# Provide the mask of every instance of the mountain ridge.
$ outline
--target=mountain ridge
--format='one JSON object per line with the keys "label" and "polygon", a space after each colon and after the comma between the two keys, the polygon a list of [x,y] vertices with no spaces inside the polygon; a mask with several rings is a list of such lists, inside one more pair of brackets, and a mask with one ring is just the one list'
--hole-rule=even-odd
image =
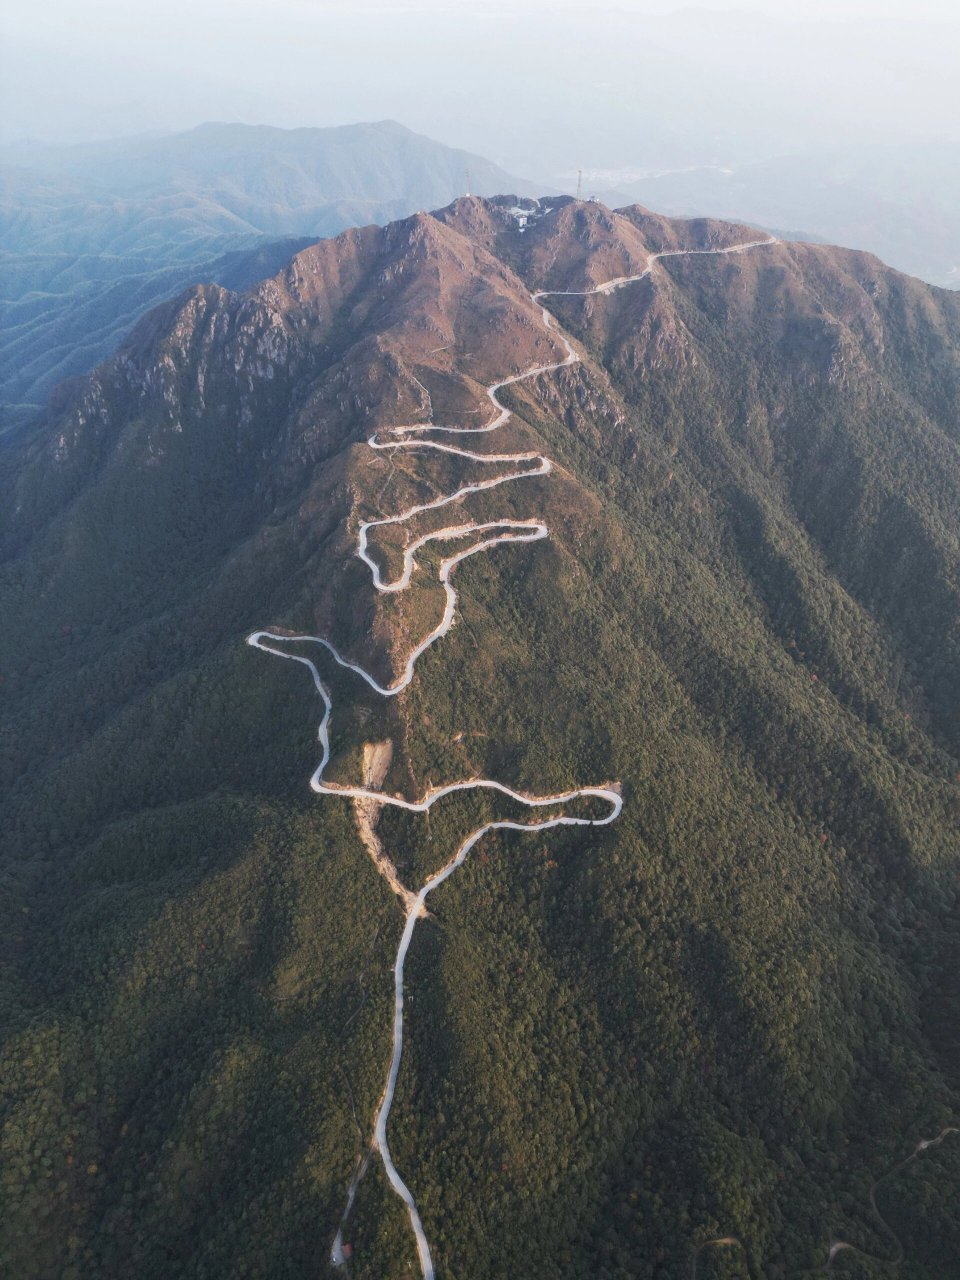
{"label": "mountain ridge", "polygon": [[[741,255],[696,252],[735,245],[743,230],[557,199],[515,202],[476,199],[312,247],[245,295],[196,289],[151,318],[134,342],[0,456],[4,678],[9,802],[0,868],[10,885],[8,1023],[1,1074],[18,1090],[3,1142],[16,1172],[3,1251],[25,1275],[53,1274],[67,1259],[90,1274],[189,1274],[301,1275],[327,1255],[383,1084],[401,918],[393,889],[374,873],[348,800],[315,801],[305,783],[318,762],[316,688],[243,643],[252,630],[325,637],[388,680],[443,613],[431,543],[411,592],[380,601],[356,552],[359,527],[509,470],[498,454],[548,456],[554,470],[463,495],[455,509],[473,523],[542,520],[551,536],[467,560],[457,570],[457,625],[418,662],[418,679],[384,707],[357,676],[288,637],[282,646],[317,661],[332,698],[330,782],[365,778],[370,743],[394,744],[381,784],[389,794],[418,797],[454,778],[499,778],[518,791],[555,796],[590,780],[622,778],[624,811],[609,830],[487,837],[436,896],[406,961],[411,1004],[389,1138],[443,1275],[687,1276],[704,1240],[733,1233],[747,1251],[699,1265],[793,1270],[822,1264],[838,1235],[880,1258],[886,1238],[863,1193],[867,1177],[951,1122],[960,1088],[960,1060],[943,1024],[957,935],[957,553],[949,518],[960,500],[955,408],[960,382],[959,301],[849,251],[779,244]],[[564,358],[531,297],[537,289],[597,287],[667,247],[690,249],[613,292],[550,299],[556,326],[581,361],[500,389],[513,417],[462,456],[370,449],[397,428],[487,422],[490,383]],[[919,1279],[941,1280],[956,1258],[958,1153],[944,1143],[882,1208]],[[428,815],[383,813],[376,831],[403,885],[425,883],[479,825],[521,817],[508,797],[451,794]],[[354,1273],[393,1280],[416,1265],[404,1210],[374,1171],[359,1185],[350,1225]],[[370,545],[391,578],[412,544],[451,521],[439,508]],[[16,1228],[50,1205],[28,1255]]]}
{"label": "mountain ridge", "polygon": [[[390,121],[376,124],[290,131],[256,126],[211,126],[151,139],[124,139],[76,147],[32,149],[30,167],[16,149],[0,151],[0,223],[6,248],[0,265],[0,292],[4,300],[0,352],[8,411],[13,425],[24,420],[62,374],[83,373],[113,349],[138,311],[200,277],[228,283],[243,268],[223,255],[264,252],[277,263],[277,238],[316,238],[365,222],[387,222],[422,207],[443,203],[464,187],[467,170],[476,189],[488,192],[525,185],[481,157],[437,143]],[[19,157],[19,164],[2,163],[5,156]]]}

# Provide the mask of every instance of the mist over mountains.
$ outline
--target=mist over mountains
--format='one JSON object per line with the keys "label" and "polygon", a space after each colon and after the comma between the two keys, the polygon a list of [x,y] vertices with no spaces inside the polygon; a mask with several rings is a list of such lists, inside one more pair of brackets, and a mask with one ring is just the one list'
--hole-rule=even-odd
{"label": "mist over mountains", "polygon": [[960,23],[948,0],[599,0],[7,0],[0,15],[0,1271],[1,1280],[611,1280],[960,1280],[960,290]]}
{"label": "mist over mountains", "polygon": [[[241,289],[275,269],[312,239],[367,222],[382,223],[416,209],[440,205],[469,186],[482,194],[543,190],[480,157],[434,142],[390,121],[338,128],[290,130],[210,123],[184,133],[65,146],[17,143],[0,150],[0,421],[10,427],[37,413],[58,381],[87,371],[113,349],[145,310],[199,279]],[[586,189],[599,192],[609,205],[634,202],[685,216],[716,214],[775,229],[779,234],[868,248],[900,268],[940,285],[953,286],[960,257],[956,148],[943,144],[781,157],[739,168],[694,165],[629,180],[630,168],[587,171]]]}
{"label": "mist over mountains", "polygon": [[850,147],[842,151],[820,150],[780,156],[742,166],[720,165],[683,167],[616,184],[616,193],[605,193],[603,173],[591,177],[591,187],[599,190],[608,204],[637,201],[665,212],[686,216],[715,216],[747,220],[755,224],[788,230],[796,238],[812,238],[874,252],[889,264],[939,286],[956,288],[960,283],[960,144],[947,141]]}
{"label": "mist over mountains", "polygon": [[[0,299],[0,400],[7,423],[20,422],[41,407],[54,384],[66,377],[85,372],[112,350],[144,310],[198,279],[242,288],[279,267],[300,244],[263,247],[280,238],[316,239],[352,225],[388,221],[418,208],[435,207],[472,186],[479,193],[532,189],[480,157],[436,143],[391,122],[330,129],[285,130],[239,125],[205,125],[182,134],[63,147],[20,144],[0,151]],[[256,249],[245,265],[236,254]]]}
{"label": "mist over mountains", "polygon": [[[845,5],[661,6],[631,0],[605,7],[480,0],[466,7],[435,0],[421,7],[391,2],[333,5],[277,0],[268,23],[256,4],[173,0],[161,12],[99,0],[82,12],[77,0],[50,0],[42,24],[25,0],[11,0],[4,17],[3,153],[0,397],[7,420],[20,423],[39,407],[59,378],[88,370],[112,348],[144,308],[197,278],[224,280],[217,257],[265,237],[310,237],[439,205],[466,189],[459,145],[518,177],[484,182],[487,161],[474,160],[473,189],[482,192],[576,189],[577,169],[600,176],[587,187],[611,206],[635,202],[681,215],[718,215],[878,253],[894,266],[950,287],[960,258],[955,195],[958,103],[954,73],[960,30],[946,6],[928,5],[907,20],[889,4],[863,20]],[[405,131],[349,122],[396,119],[452,147],[445,160],[430,158]],[[193,127],[197,120],[251,121],[235,126]],[[138,137],[112,143],[82,142],[122,133]],[[83,143],[68,155],[62,139]],[[344,129],[312,130],[317,121]]]}

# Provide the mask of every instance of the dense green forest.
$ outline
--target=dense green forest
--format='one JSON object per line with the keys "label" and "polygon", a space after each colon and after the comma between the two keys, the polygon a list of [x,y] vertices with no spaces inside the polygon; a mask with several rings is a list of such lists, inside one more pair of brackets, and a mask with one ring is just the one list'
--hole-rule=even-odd
{"label": "dense green forest", "polygon": [[[332,775],[351,778],[361,743],[390,737],[399,747],[388,784],[407,795],[458,777],[490,776],[535,792],[620,780],[626,805],[615,826],[489,836],[432,898],[407,960],[406,1048],[389,1132],[394,1160],[414,1193],[442,1280],[795,1278],[822,1268],[834,1241],[850,1242],[830,1270],[862,1280],[960,1278],[960,1136],[948,1137],[886,1180],[886,1173],[960,1115],[960,429],[960,301],[849,252],[780,245],[748,259],[678,258],[611,297],[549,301],[584,363],[501,393],[517,414],[508,439],[554,458],[555,473],[466,499],[471,519],[544,516],[551,539],[473,557],[456,570],[461,612],[454,631],[421,659],[411,688],[388,704],[313,651],[334,699]],[[389,668],[383,625],[404,653],[440,616],[435,587],[378,613],[353,549],[358,510],[397,509],[416,481],[400,467],[364,490],[366,418],[349,399],[366,375],[370,333],[386,333],[383,256],[402,234],[388,227],[316,340],[296,316],[284,367],[249,374],[201,335],[243,332],[252,302],[210,292],[185,339],[183,306],[168,309],[76,399],[0,452],[2,747],[0,1145],[0,1269],[17,1280],[324,1276],[355,1161],[366,1147],[389,1056],[393,961],[404,915],[364,850],[349,801],[310,793],[321,707],[306,670],[248,648],[246,634],[267,625],[326,635]],[[510,802],[455,794],[424,815],[385,814],[378,830],[405,883],[419,886],[482,820],[528,816]],[[373,1160],[346,1228],[356,1280],[394,1280],[419,1274],[407,1215]],[[462,295],[437,294],[437,308],[469,331],[477,385],[503,372],[503,331],[526,306],[524,284],[509,271],[495,308],[466,267]],[[467,224],[497,211],[478,200],[458,204],[442,239],[399,249],[410,275],[479,237]],[[562,204],[546,248],[590,235],[630,235],[605,209]],[[537,288],[535,228],[528,243],[486,241]],[[344,425],[317,440],[300,431],[339,396]],[[410,362],[423,386],[455,403],[449,374]],[[173,361],[173,382],[150,381],[154,359]],[[426,583],[442,551],[422,556]]]}

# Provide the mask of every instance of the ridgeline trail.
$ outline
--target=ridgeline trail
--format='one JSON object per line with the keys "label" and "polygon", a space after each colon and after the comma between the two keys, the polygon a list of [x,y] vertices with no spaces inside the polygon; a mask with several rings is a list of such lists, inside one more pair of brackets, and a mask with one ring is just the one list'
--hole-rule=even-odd
{"label": "ridgeline trail", "polygon": [[[357,554],[371,570],[374,587],[383,594],[407,590],[417,567],[416,553],[430,542],[475,538],[466,547],[440,561],[439,578],[446,596],[441,621],[412,650],[398,679],[382,686],[368,671],[344,658],[328,640],[315,636],[291,636],[263,630],[250,634],[247,644],[308,667],[324,708],[318,731],[322,757],[309,782],[313,791],[426,813],[440,798],[458,791],[483,789],[495,791],[534,810],[590,798],[608,803],[610,811],[598,819],[560,815],[526,823],[504,820],[487,822],[469,834],[446,864],[424,883],[409,906],[394,966],[393,1047],[385,1086],[375,1117],[371,1149],[379,1151],[390,1184],[407,1206],[424,1280],[434,1280],[436,1270],[413,1195],[395,1167],[389,1149],[387,1131],[402,1055],[404,1020],[404,965],[417,923],[422,916],[427,897],[459,868],[485,833],[498,830],[541,831],[560,826],[604,826],[615,821],[624,805],[618,783],[588,786],[557,794],[531,795],[491,779],[475,778],[431,788],[415,802],[360,786],[341,786],[322,779],[330,758],[329,727],[333,702],[315,663],[304,654],[286,651],[281,645],[320,645],[338,664],[356,674],[382,697],[395,697],[411,683],[418,658],[452,629],[456,619],[457,593],[450,578],[455,567],[469,557],[502,544],[533,542],[548,537],[548,528],[540,519],[454,523],[415,539],[404,551],[402,573],[388,582],[368,551],[368,532],[381,526],[402,524],[423,513],[455,504],[470,494],[518,480],[551,473],[551,460],[536,453],[491,454],[474,452],[422,437],[427,434],[478,435],[495,431],[509,420],[512,414],[496,397],[502,388],[571,366],[581,359],[566,336],[559,331],[545,306],[540,306],[543,324],[564,346],[566,357],[554,363],[535,366],[486,387],[494,415],[482,426],[438,426],[432,422],[394,427],[375,433],[367,442],[372,450],[436,450],[480,465],[509,462],[521,467],[495,478],[464,485],[451,493],[385,518],[360,524]],[[721,248],[650,252],[643,272],[613,279],[587,290],[544,290],[530,294],[536,303],[549,296],[605,295],[650,276],[657,261],[666,257],[734,254],[779,243],[773,236]],[[357,1164],[330,1256],[336,1266],[344,1263],[343,1230],[369,1157],[369,1151]]]}

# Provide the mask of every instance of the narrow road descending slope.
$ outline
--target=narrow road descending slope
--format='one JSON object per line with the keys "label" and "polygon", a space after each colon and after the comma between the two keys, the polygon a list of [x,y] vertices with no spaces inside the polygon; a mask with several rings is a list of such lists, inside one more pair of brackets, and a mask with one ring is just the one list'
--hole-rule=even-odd
{"label": "narrow road descending slope", "polygon": [[[445,865],[425,883],[410,903],[394,966],[393,1048],[384,1091],[375,1117],[372,1148],[379,1151],[391,1186],[406,1204],[417,1246],[423,1280],[434,1280],[435,1272],[430,1249],[412,1193],[398,1173],[389,1150],[387,1127],[400,1068],[403,1040],[404,964],[427,897],[459,867],[485,833],[496,830],[539,831],[558,826],[608,825],[618,818],[623,805],[619,784],[587,786],[564,793],[538,796],[520,792],[494,780],[475,778],[432,788],[415,802],[364,787],[339,786],[322,780],[330,757],[329,727],[333,704],[315,663],[307,656],[286,651],[280,644],[316,644],[326,650],[340,666],[355,672],[379,695],[393,698],[411,683],[418,658],[450,630],[455,622],[457,593],[450,579],[455,567],[468,557],[506,543],[532,542],[548,537],[548,528],[540,519],[455,523],[421,536],[405,549],[400,576],[388,582],[368,551],[368,531],[381,526],[404,523],[424,512],[451,506],[470,494],[524,478],[548,474],[553,468],[549,459],[539,454],[479,454],[423,437],[429,434],[464,435],[489,433],[504,425],[512,415],[496,397],[501,388],[575,364],[580,358],[544,305],[541,310],[544,327],[558,336],[567,354],[560,362],[536,366],[487,386],[486,392],[494,412],[488,423],[479,427],[450,427],[428,423],[394,427],[367,440],[371,450],[436,450],[480,464],[511,462],[521,467],[492,479],[469,484],[434,500],[360,526],[357,555],[369,566],[375,588],[384,594],[407,590],[417,564],[417,552],[430,542],[471,539],[464,548],[440,561],[439,578],[446,596],[441,621],[410,652],[401,675],[391,684],[381,686],[369,672],[344,658],[328,640],[314,636],[285,636],[261,630],[249,635],[247,644],[308,667],[324,708],[318,731],[322,758],[310,781],[315,791],[426,813],[437,800],[456,791],[479,789],[494,790],[532,809],[562,805],[589,798],[606,802],[610,812],[596,819],[560,815],[529,822],[495,821],[484,824],[468,836]],[[659,259],[672,256],[734,254],[778,243],[773,237],[717,249],[651,252],[644,270],[636,275],[620,277],[585,291],[541,291],[531,295],[536,302],[558,293],[567,296],[605,295],[649,276]],[[330,1256],[336,1265],[343,1263],[342,1231],[368,1160],[359,1161]]]}
{"label": "narrow road descending slope", "polygon": [[[947,1126],[931,1139],[922,1139],[916,1143],[911,1153],[874,1181],[869,1190],[868,1197],[872,1214],[885,1233],[894,1242],[894,1254],[889,1258],[883,1258],[866,1252],[858,1246],[841,1239],[834,1240],[829,1247],[827,1257],[823,1265],[814,1269],[818,1272],[830,1272],[838,1256],[845,1252],[856,1255],[867,1261],[889,1268],[899,1267],[905,1258],[903,1246],[898,1236],[879,1210],[876,1200],[876,1193],[881,1186],[889,1182],[927,1150],[940,1146],[946,1138],[960,1133],[960,1129]],[[734,1247],[743,1250],[744,1244],[735,1236],[726,1236],[705,1241],[694,1249],[691,1264],[691,1280],[697,1280],[700,1256],[708,1249]],[[797,1277],[807,1276],[814,1273],[808,1267],[791,1273]]]}

